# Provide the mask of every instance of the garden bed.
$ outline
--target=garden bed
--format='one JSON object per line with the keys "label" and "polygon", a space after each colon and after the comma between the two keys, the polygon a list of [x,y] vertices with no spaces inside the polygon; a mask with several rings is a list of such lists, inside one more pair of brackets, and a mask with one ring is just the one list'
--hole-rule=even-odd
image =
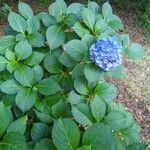
{"label": "garden bed", "polygon": [[[142,127],[142,140],[148,144],[150,149],[150,134],[149,136],[150,130],[150,101],[150,88],[149,90],[150,84],[150,67],[149,69],[150,63],[150,39],[146,38],[143,33],[142,29],[137,26],[134,16],[132,13],[126,13],[128,12],[123,10],[117,9],[115,9],[115,11],[123,21],[125,26],[125,30],[124,32],[129,34],[132,40],[139,43],[143,46],[144,46],[146,50],[146,54],[144,58],[138,62],[134,62],[126,61],[127,72],[128,76],[124,79],[118,80],[112,80],[113,83],[117,84],[119,89],[119,93],[117,99],[119,101],[124,102],[127,108],[132,112],[133,112],[136,119]],[[5,24],[7,24],[3,21],[0,26],[0,33],[2,36],[2,29]],[[37,11],[38,9],[38,5],[34,5],[36,4],[35,2],[33,6],[34,6]],[[16,3],[12,5],[15,7]]]}

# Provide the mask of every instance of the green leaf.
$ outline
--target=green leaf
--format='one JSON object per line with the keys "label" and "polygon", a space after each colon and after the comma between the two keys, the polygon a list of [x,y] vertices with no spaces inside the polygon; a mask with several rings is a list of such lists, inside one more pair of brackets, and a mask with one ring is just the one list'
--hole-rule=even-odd
{"label": "green leaf", "polygon": [[62,100],[63,99],[59,100],[56,104],[52,106],[52,115],[56,118],[60,118],[65,116],[66,108],[64,101]]}
{"label": "green leaf", "polygon": [[117,110],[121,112],[125,112],[125,105],[122,103],[119,102],[117,103],[112,104],[111,109],[113,110]]}
{"label": "green leaf", "polygon": [[8,62],[3,56],[0,56],[0,71],[4,71],[6,68],[6,66]]}
{"label": "green leaf", "polygon": [[84,82],[79,80],[75,80],[74,83],[74,87],[77,92],[82,95],[87,95],[88,93],[88,91],[87,87],[86,87]]}
{"label": "green leaf", "polygon": [[113,78],[124,78],[126,75],[126,71],[124,66],[122,65],[119,66],[113,69],[108,72],[106,72],[106,75]]}
{"label": "green leaf", "polygon": [[86,64],[84,68],[84,74],[89,84],[96,84],[101,80],[103,79],[103,71],[95,65],[93,64]]}
{"label": "green leaf", "polygon": [[84,78],[84,68],[86,64],[82,63],[77,64],[73,69],[72,74],[73,79],[76,79],[81,80],[79,79]]}
{"label": "green leaf", "polygon": [[124,129],[121,131],[121,134],[123,134],[124,142],[125,140],[126,145],[130,145],[136,143],[136,142],[140,142],[140,135],[141,129],[139,125],[135,123],[134,123],[132,127]]}
{"label": "green leaf", "polygon": [[56,93],[56,94],[49,96],[44,97],[45,100],[43,101],[40,100],[42,99],[37,99],[37,101],[35,105],[35,106],[39,111],[44,112],[45,112],[51,115],[51,111],[52,112],[50,107],[51,107],[57,103],[62,97],[62,94],[60,93]]}
{"label": "green leaf", "polygon": [[85,146],[80,147],[76,150],[93,150],[90,148],[92,147],[87,145]]}
{"label": "green leaf", "polygon": [[20,87],[17,82],[13,79],[9,80],[7,80],[0,85],[0,88],[3,93],[10,94],[14,94],[18,93],[18,92],[20,89]]}
{"label": "green leaf", "polygon": [[10,25],[6,25],[3,29],[3,33],[4,32],[6,36],[9,35],[15,36],[19,33],[15,31],[14,31]]}
{"label": "green leaf", "polygon": [[76,124],[73,120],[69,119],[60,119],[56,122],[55,122],[52,132],[52,138],[54,143],[58,150],[65,150],[76,149],[78,147],[80,139],[80,133],[78,128]]}
{"label": "green leaf", "polygon": [[7,130],[7,133],[13,132],[17,132],[23,134],[25,133],[27,124],[27,118],[28,120],[27,116],[24,116],[20,118],[11,123]]}
{"label": "green leaf", "polygon": [[103,15],[105,19],[110,19],[112,17],[112,13],[113,13],[111,5],[107,2],[105,2],[102,7],[102,15]]}
{"label": "green leaf", "polygon": [[79,40],[72,40],[70,41],[64,45],[64,49],[65,49],[67,54],[71,57],[77,61],[80,61],[86,58],[87,58],[88,53],[88,49],[87,45],[83,42]]}
{"label": "green leaf", "polygon": [[103,18],[99,19],[98,20],[96,23],[95,28],[95,32],[98,34],[100,34],[104,32],[108,29],[108,25],[107,24]]}
{"label": "green leaf", "polygon": [[80,124],[84,126],[87,126],[88,124],[88,126],[93,124],[94,120],[93,122],[93,118],[91,113],[90,106],[87,104],[81,103],[81,104],[76,105],[78,106],[73,106],[72,109],[72,113],[75,120]]}
{"label": "green leaf", "polygon": [[21,84],[25,86],[31,86],[34,79],[34,74],[33,70],[29,67],[27,66],[21,66],[19,69],[14,72],[15,79]]}
{"label": "green leaf", "polygon": [[[63,50],[60,46],[60,48],[58,48],[54,50],[50,51],[50,54],[54,56],[58,59],[58,57],[60,57],[63,52]],[[48,53],[47,52],[47,54],[48,54]]]}
{"label": "green leaf", "polygon": [[[73,82],[72,75],[71,74],[67,74],[63,76],[61,75],[60,74],[58,78],[61,79],[59,81],[59,83],[60,85],[63,90],[69,93],[73,88]],[[60,77],[61,78],[59,78],[59,77]]]}
{"label": "green leaf", "polygon": [[36,143],[33,141],[29,141],[27,144],[27,150],[33,150],[34,147]]}
{"label": "green leaf", "polygon": [[144,55],[144,50],[142,46],[137,43],[133,43],[133,45],[132,43],[130,47],[126,49],[126,53],[127,53],[129,59],[136,60],[142,58]]}
{"label": "green leaf", "polygon": [[40,81],[43,77],[43,70],[41,66],[38,65],[33,68],[34,74],[34,83],[36,83]]}
{"label": "green leaf", "polygon": [[77,94],[75,91],[71,91],[69,94],[68,99],[69,103],[73,104],[71,105],[77,104],[81,102],[84,102],[85,101],[85,97]]}
{"label": "green leaf", "polygon": [[49,126],[43,123],[34,123],[31,129],[31,139],[32,137],[33,141],[37,141],[36,142],[41,140],[43,138],[50,137],[51,136],[51,132]]}
{"label": "green leaf", "polygon": [[121,20],[118,16],[118,18],[114,17],[115,18],[112,17],[108,22],[108,24],[112,29],[117,30],[123,30],[124,28]]}
{"label": "green leaf", "polygon": [[126,150],[126,145],[123,139],[120,138],[122,137],[117,136],[116,138],[116,142],[117,146],[116,150]]}
{"label": "green leaf", "polygon": [[72,67],[76,65],[78,63],[76,61],[65,52],[59,57],[59,61],[65,66],[69,68],[70,67]]}
{"label": "green leaf", "polygon": [[107,103],[110,104],[115,97],[116,99],[117,93],[117,89],[114,85],[109,83],[110,84],[106,83],[102,83],[98,84],[95,90],[95,94],[96,94],[103,100]]}
{"label": "green leaf", "polygon": [[47,27],[49,27],[56,24],[57,22],[56,18],[53,16],[45,12],[42,12],[41,16],[42,14],[42,20],[43,24]]}
{"label": "green leaf", "polygon": [[18,32],[25,33],[25,32],[27,28],[27,24],[24,18],[22,17],[18,14],[11,11],[9,15],[8,16],[8,21],[10,25],[14,30]]}
{"label": "green leaf", "polygon": [[45,56],[45,54],[40,52],[34,51],[31,56],[27,59],[25,63],[30,66],[34,66],[39,65],[44,58]]}
{"label": "green leaf", "polygon": [[141,143],[135,143],[126,147],[128,148],[125,150],[146,150],[146,145]]}
{"label": "green leaf", "polygon": [[104,122],[108,125],[114,130],[124,129],[123,128],[125,127],[126,119],[126,115],[125,115],[122,113],[116,110],[117,111],[113,111],[111,112],[105,117],[105,121]]}
{"label": "green leaf", "polygon": [[53,143],[50,139],[46,138],[43,139],[36,143],[36,144],[33,150],[43,150],[41,149],[46,150],[56,150],[56,149]]}
{"label": "green leaf", "polygon": [[84,35],[81,40],[82,41],[89,47],[91,47],[92,44],[95,43],[95,37],[92,35],[87,33],[87,34]]}
{"label": "green leaf", "polygon": [[121,35],[121,37],[123,48],[124,50],[128,48],[130,45],[130,39],[129,35],[125,34],[126,35]]}
{"label": "green leaf", "polygon": [[100,147],[101,149],[102,150],[116,150],[116,142],[114,137],[112,131],[109,126],[102,124],[95,124],[91,126],[85,131],[85,132],[83,136],[82,145],[89,145],[91,146],[91,150],[99,150]]}
{"label": "green leaf", "polygon": [[128,128],[132,126],[133,126],[134,122],[134,119],[132,113],[125,111],[124,114],[126,116],[126,120],[125,127]]}
{"label": "green leaf", "polygon": [[14,78],[14,75],[7,72],[8,71],[3,71],[1,74],[1,82],[0,82],[1,84],[3,80],[10,80]]}
{"label": "green leaf", "polygon": [[88,4],[88,9],[92,10],[92,12],[96,15],[98,15],[100,13],[100,9],[99,5],[95,2],[89,1]]}
{"label": "green leaf", "polygon": [[7,150],[26,150],[26,141],[25,137],[21,134],[16,132],[11,132],[7,134],[3,137],[5,138],[0,142],[0,149]]}
{"label": "green leaf", "polygon": [[46,33],[46,35],[47,41],[51,50],[57,48],[63,44],[65,40],[65,34],[63,30],[59,27],[55,25],[50,27],[49,27]]}
{"label": "green leaf", "polygon": [[16,98],[16,104],[21,111],[24,112],[25,112],[32,108],[36,101],[36,96],[34,92],[30,91],[28,90],[30,89],[25,89],[27,90],[20,90],[17,95]]}
{"label": "green leaf", "polygon": [[0,124],[0,136],[5,132],[11,122],[12,118],[12,115],[10,111],[3,103],[4,102],[0,102],[0,118],[2,122]]}
{"label": "green leaf", "polygon": [[56,0],[55,3],[51,4],[49,7],[49,13],[54,16],[56,17],[58,22],[61,22],[64,14],[65,14],[67,10],[67,6],[64,0]]}
{"label": "green leaf", "polygon": [[18,8],[20,13],[23,17],[27,19],[31,17],[33,17],[33,12],[30,6],[27,4],[23,2],[18,1],[20,2],[19,3]]}
{"label": "green leaf", "polygon": [[73,13],[69,13],[66,17],[65,22],[68,26],[72,27],[78,20],[77,16]]}
{"label": "green leaf", "polygon": [[88,27],[92,30],[94,29],[94,27],[96,19],[95,15],[91,9],[85,8],[84,8],[82,12],[82,15],[83,21],[86,25]]}
{"label": "green leaf", "polygon": [[72,4],[68,6],[67,13],[67,14],[72,13],[76,14],[78,17],[79,20],[81,17],[81,13],[83,9],[84,5],[79,3],[72,3]]}
{"label": "green leaf", "polygon": [[44,79],[39,82],[37,86],[36,84],[36,86],[41,94],[46,95],[52,95],[61,90],[61,89],[58,83],[52,78],[46,78],[48,79]]}
{"label": "green leaf", "polygon": [[114,30],[109,27],[106,29],[107,30],[100,34],[100,36],[96,39],[100,40],[104,38],[107,38],[109,36],[114,36],[112,35],[116,34]]}
{"label": "green leaf", "polygon": [[88,29],[86,29],[86,28],[82,26],[80,22],[76,22],[72,28],[78,36],[82,38],[83,36],[89,33]]}
{"label": "green leaf", "polygon": [[47,71],[51,73],[62,73],[63,69],[63,67],[59,61],[58,61],[56,56],[52,55],[48,55],[44,60],[44,66]]}
{"label": "green leaf", "polygon": [[20,33],[16,35],[16,41],[18,42],[27,40],[26,39],[26,35],[21,33]]}
{"label": "green leaf", "polygon": [[15,47],[15,52],[17,56],[17,60],[23,60],[29,57],[32,53],[32,48],[30,44],[29,45],[28,41],[22,41],[18,43]]}
{"label": "green leaf", "polygon": [[9,61],[6,67],[9,72],[12,73],[19,68],[18,67],[18,66],[16,62],[14,61],[10,62]]}
{"label": "green leaf", "polygon": [[5,51],[5,55],[6,59],[11,60],[9,61],[14,61],[15,59],[15,53],[12,51],[8,49]]}
{"label": "green leaf", "polygon": [[7,49],[12,50],[13,50],[16,43],[15,38],[14,36],[9,35],[7,36],[1,37],[0,40],[0,54],[4,54]]}
{"label": "green leaf", "polygon": [[36,110],[34,110],[36,115],[40,122],[41,121],[43,123],[48,124],[52,122],[53,122],[53,118],[49,115],[43,112],[40,112]]}
{"label": "green leaf", "polygon": [[7,95],[7,94],[3,96],[2,99],[3,103],[7,106],[14,106],[15,100],[16,95]]}
{"label": "green leaf", "polygon": [[100,122],[103,117],[105,116],[106,110],[106,105],[104,101],[102,100],[97,96],[95,96],[93,100],[91,102],[90,107],[91,105],[91,110],[92,114],[97,121],[98,122]]}
{"label": "green leaf", "polygon": [[73,82],[72,75],[70,74],[63,75],[62,77],[61,73],[57,78],[59,79],[59,83],[61,87],[64,91],[68,93],[72,91],[71,90],[73,89]]}
{"label": "green leaf", "polygon": [[44,46],[44,42],[45,42],[44,38],[42,34],[37,32],[35,32],[31,34],[30,35],[28,39],[31,45],[35,47],[40,47]]}
{"label": "green leaf", "polygon": [[[34,16],[34,17],[28,19],[27,22],[27,31],[29,34],[33,34],[33,33],[38,31],[40,28],[40,22],[38,18],[36,17],[38,16]],[[29,36],[30,38],[30,35]]]}

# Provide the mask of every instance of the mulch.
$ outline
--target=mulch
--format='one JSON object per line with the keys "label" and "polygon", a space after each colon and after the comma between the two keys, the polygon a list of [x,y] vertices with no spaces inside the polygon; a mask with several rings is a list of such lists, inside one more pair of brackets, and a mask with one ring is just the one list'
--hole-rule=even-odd
{"label": "mulch", "polygon": [[130,12],[126,10],[115,8],[115,11],[119,17],[120,17],[123,22],[125,26],[125,30],[124,33],[129,34],[132,41],[141,44],[145,49],[145,55],[141,61],[135,62],[127,60],[125,61],[125,65],[127,69],[127,76],[125,79],[121,80],[113,80],[112,82],[117,85],[119,89],[119,93],[117,99],[117,101],[122,101],[120,102],[126,103],[125,104],[129,111],[133,112],[135,118],[142,128],[142,132],[141,135],[142,141],[146,143],[148,145],[148,149],[150,150],[150,87],[150,38],[146,37],[145,34],[146,30],[145,30],[138,26],[138,22],[136,18],[136,14],[133,13],[135,12]]}

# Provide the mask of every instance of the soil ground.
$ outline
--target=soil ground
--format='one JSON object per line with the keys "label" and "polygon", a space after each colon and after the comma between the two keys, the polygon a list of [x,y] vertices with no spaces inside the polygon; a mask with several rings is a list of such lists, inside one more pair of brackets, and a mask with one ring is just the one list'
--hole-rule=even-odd
{"label": "soil ground", "polygon": [[[141,133],[142,141],[144,142],[148,145],[148,149],[150,149],[150,38],[145,37],[143,30],[136,24],[138,24],[135,17],[135,14],[126,10],[122,9],[114,8],[114,12],[121,18],[124,23],[125,27],[125,29],[124,33],[130,34],[129,35],[133,42],[137,42],[141,44],[145,49],[145,55],[142,60],[135,62],[134,62],[127,60],[125,61],[125,65],[127,69],[127,77],[123,79],[114,79],[110,81],[117,85],[119,89],[119,93],[116,101],[120,101],[124,103],[129,111],[133,112],[135,118],[141,126],[142,128],[142,135]],[[7,23],[5,21],[1,21],[0,28],[0,35],[2,35],[2,30],[3,26]],[[35,1],[32,5],[36,11],[42,10],[41,9],[41,7],[39,10],[39,6],[38,4],[37,6]],[[14,1],[13,5],[14,9],[16,7],[16,3]]]}
{"label": "soil ground", "polygon": [[135,42],[140,43],[145,49],[145,56],[140,61],[134,62],[127,60],[126,59],[125,65],[127,69],[127,77],[122,80],[116,80],[112,82],[114,82],[118,85],[119,91],[118,100],[124,102],[126,106],[130,111],[134,113],[135,118],[142,127],[142,135],[141,133],[142,140],[148,144],[148,149],[150,149],[150,38],[146,37],[145,35],[145,31],[144,31],[138,26],[137,21],[135,17],[135,14],[122,9],[116,9],[114,10],[124,23],[125,27],[125,31],[124,32],[130,35],[130,37],[134,43]]}

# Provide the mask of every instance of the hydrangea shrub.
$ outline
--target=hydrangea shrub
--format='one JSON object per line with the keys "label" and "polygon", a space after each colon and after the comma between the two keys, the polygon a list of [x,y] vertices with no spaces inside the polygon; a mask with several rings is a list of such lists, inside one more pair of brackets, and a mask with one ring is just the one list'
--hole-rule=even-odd
{"label": "hydrangea shrub", "polygon": [[48,12],[42,12],[36,15],[28,4],[19,1],[18,9],[18,13],[11,11],[8,17],[9,25],[4,28],[5,36],[0,38],[0,69],[1,73],[0,84],[0,95],[1,99],[0,106],[0,149],[13,150],[102,150],[144,150],[146,146],[140,143],[140,127],[135,121],[132,114],[128,112],[123,104],[113,102],[117,95],[117,90],[116,86],[106,81],[106,77],[119,78],[123,78],[126,74],[123,62],[125,57],[135,60],[141,58],[144,54],[143,48],[137,43],[132,43],[128,35],[121,35],[119,31],[124,29],[123,25],[119,17],[114,14],[111,7],[108,2],[104,3],[101,8],[96,2],[90,2],[86,5],[78,3],[74,3],[68,6],[63,0],[56,0],[53,4],[49,5]]}

